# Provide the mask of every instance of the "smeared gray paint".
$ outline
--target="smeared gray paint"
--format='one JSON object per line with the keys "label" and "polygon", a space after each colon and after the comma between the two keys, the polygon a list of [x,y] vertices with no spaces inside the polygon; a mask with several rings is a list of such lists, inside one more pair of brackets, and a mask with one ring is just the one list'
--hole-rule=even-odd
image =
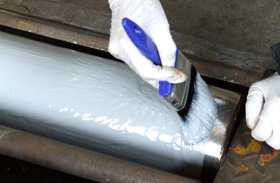
{"label": "smeared gray paint", "polygon": [[194,93],[192,103],[191,103],[189,111],[186,117],[186,122],[183,123],[182,128],[183,134],[183,138],[186,144],[194,144],[202,141],[207,139],[208,138],[215,121],[216,121],[217,117],[217,106],[209,90],[207,85],[201,77],[197,72],[196,78],[194,84]]}
{"label": "smeared gray paint", "polygon": [[[182,137],[182,127],[183,123],[172,106],[160,96],[156,90],[140,78],[124,64],[66,49],[60,48],[14,36],[4,33],[0,33],[0,80],[1,84],[0,97],[0,114],[1,124],[20,129],[91,149],[96,151],[170,171],[176,171],[188,167],[193,177],[199,177],[203,165],[204,151],[207,146],[207,140],[195,145],[186,145]],[[217,157],[221,156],[222,146],[216,146]],[[193,167],[197,167],[193,173]]]}

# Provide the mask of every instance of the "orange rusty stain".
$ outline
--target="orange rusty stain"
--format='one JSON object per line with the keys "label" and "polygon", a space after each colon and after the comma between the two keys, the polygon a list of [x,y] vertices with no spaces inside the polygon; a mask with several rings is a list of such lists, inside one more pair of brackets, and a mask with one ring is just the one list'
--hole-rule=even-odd
{"label": "orange rusty stain", "polygon": [[245,132],[245,135],[250,135],[251,133],[252,132],[249,131]]}
{"label": "orange rusty stain", "polygon": [[242,155],[246,155],[250,153],[251,152],[259,152],[261,148],[261,147],[260,143],[256,141],[253,138],[250,144],[249,144],[247,148],[243,148],[238,145],[233,149],[234,151],[235,152]]}
{"label": "orange rusty stain", "polygon": [[246,171],[250,170],[249,169],[247,166],[243,165],[242,165],[236,169],[237,172]]}
{"label": "orange rusty stain", "polygon": [[21,21],[19,21],[18,24],[18,26],[33,26],[27,22]]}
{"label": "orange rusty stain", "polygon": [[221,160],[220,161],[220,167],[225,159],[225,156],[222,156]]}
{"label": "orange rusty stain", "polygon": [[265,164],[265,162],[269,162],[277,157],[277,156],[279,152],[279,150],[273,150],[273,154],[262,154],[261,153],[260,158],[258,162],[259,165],[264,166]]}

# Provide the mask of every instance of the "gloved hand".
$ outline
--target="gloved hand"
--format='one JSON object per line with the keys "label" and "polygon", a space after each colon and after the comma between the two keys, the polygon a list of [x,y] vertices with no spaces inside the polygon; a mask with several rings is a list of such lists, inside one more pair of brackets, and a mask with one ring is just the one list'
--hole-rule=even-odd
{"label": "gloved hand", "polygon": [[255,83],[250,87],[248,97],[247,95],[246,110],[246,119],[247,125],[252,131],[252,137],[259,141],[266,141],[266,143],[275,149],[280,149],[280,76],[276,72],[274,75],[261,81]]}
{"label": "gloved hand", "polygon": [[[146,81],[156,88],[158,88],[158,81],[168,81],[171,83],[180,83],[186,81],[186,75],[177,69],[173,68],[175,61],[176,46],[171,36],[167,19],[159,0],[109,0],[110,7],[112,11],[111,30],[109,46],[109,52],[115,57],[124,61],[126,64]],[[126,17],[129,18],[140,26],[149,36],[157,46],[161,60],[163,66],[156,66],[139,51],[130,40],[122,26],[122,19]]]}

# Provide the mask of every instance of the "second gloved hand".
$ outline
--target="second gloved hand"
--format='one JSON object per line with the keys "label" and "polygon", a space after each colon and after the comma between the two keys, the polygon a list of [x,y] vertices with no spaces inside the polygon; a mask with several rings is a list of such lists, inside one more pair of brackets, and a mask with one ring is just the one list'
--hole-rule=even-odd
{"label": "second gloved hand", "polygon": [[[159,0],[109,0],[110,7],[112,11],[111,32],[110,34],[109,51],[113,56],[124,61],[133,70],[146,81],[156,88],[158,88],[159,81],[167,81],[171,83],[180,83],[186,81],[186,75],[174,67],[176,56],[175,54],[176,50],[176,46],[171,36],[167,19]],[[162,66],[156,66],[139,51],[134,45],[126,34],[122,26],[122,19],[126,17],[130,19],[138,24],[146,32],[156,45],[162,62]]]}
{"label": "second gloved hand", "polygon": [[269,145],[275,149],[280,149],[280,77],[277,73],[272,76],[261,81],[255,83],[250,87],[248,97],[247,95],[246,110],[246,117],[247,125],[252,131],[252,135],[256,140],[261,141],[266,141],[268,145]]}

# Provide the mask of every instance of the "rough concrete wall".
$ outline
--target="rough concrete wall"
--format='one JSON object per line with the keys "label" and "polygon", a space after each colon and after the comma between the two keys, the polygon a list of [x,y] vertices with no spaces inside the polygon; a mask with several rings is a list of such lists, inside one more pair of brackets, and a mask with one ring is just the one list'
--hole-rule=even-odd
{"label": "rough concrete wall", "polygon": [[226,1],[220,0],[176,0],[172,1],[168,0],[162,0],[162,3],[165,9],[170,22],[171,26],[174,31],[197,37],[203,38],[248,51],[256,52],[262,54],[269,54],[270,52],[268,48],[272,44],[280,41],[280,0],[274,0],[265,1],[261,0],[230,0]]}

